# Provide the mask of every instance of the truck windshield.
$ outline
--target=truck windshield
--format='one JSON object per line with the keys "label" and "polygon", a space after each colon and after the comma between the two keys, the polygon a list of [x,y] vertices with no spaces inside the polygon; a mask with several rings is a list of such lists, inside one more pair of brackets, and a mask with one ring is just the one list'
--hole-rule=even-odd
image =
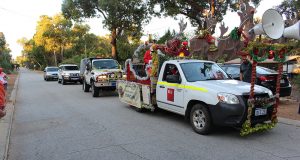
{"label": "truck windshield", "polygon": [[94,61],[93,64],[93,68],[98,69],[118,69],[118,65],[116,61],[114,60],[96,60],[98,61]]}
{"label": "truck windshield", "polygon": [[79,70],[77,66],[64,66],[64,70]]}
{"label": "truck windshield", "polygon": [[46,71],[49,72],[53,72],[58,71],[58,68],[54,67],[56,68],[47,68]]}
{"label": "truck windshield", "polygon": [[202,81],[211,80],[220,80],[229,79],[229,78],[225,72],[216,64],[215,63],[203,62],[193,62],[191,63],[184,63],[180,64],[181,67],[186,78],[188,82]]}

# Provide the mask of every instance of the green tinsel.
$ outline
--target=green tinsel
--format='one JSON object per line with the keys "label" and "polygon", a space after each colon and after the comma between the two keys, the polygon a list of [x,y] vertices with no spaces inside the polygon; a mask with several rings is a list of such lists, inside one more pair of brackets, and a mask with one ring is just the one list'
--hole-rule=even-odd
{"label": "green tinsel", "polygon": [[280,58],[279,54],[280,52],[281,51],[277,52],[276,52],[274,56],[274,61],[276,61],[282,63],[286,61],[286,53],[285,52],[281,55],[283,55],[283,58]]}
{"label": "green tinsel", "polygon": [[[257,55],[255,55],[253,50],[250,50],[250,55],[254,61],[259,62],[265,61],[268,57],[268,54],[264,54],[262,55],[264,56],[260,57]],[[257,54],[261,54],[262,50],[260,49],[259,48],[259,53]]]}
{"label": "green tinsel", "polygon": [[241,36],[242,35],[238,33],[238,27],[235,27],[230,33],[230,37],[234,40],[240,40]]}
{"label": "green tinsel", "polygon": [[248,100],[248,113],[247,120],[243,123],[242,128],[240,131],[240,135],[243,136],[249,135],[249,134],[260,131],[265,131],[274,128],[277,122],[278,122],[277,119],[269,123],[259,124],[258,124],[253,127],[251,127],[251,118],[252,110],[255,105],[255,104],[260,103],[264,106],[262,107],[265,108],[270,107],[269,104],[266,104],[270,101],[266,99],[260,99],[262,100],[257,100],[260,102],[256,102],[253,100]]}

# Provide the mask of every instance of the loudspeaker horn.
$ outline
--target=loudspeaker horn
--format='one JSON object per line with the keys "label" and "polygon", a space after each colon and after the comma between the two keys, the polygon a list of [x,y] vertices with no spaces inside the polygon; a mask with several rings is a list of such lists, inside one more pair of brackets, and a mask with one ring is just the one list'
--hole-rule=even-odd
{"label": "loudspeaker horn", "polygon": [[273,9],[267,9],[269,10],[265,11],[262,17],[262,23],[258,24],[251,29],[249,31],[250,34],[260,35],[261,34],[265,34],[272,39],[278,39],[281,37],[282,37],[284,29],[284,24],[282,16],[275,10]]}
{"label": "loudspeaker horn", "polygon": [[284,29],[283,37],[288,38],[293,38],[299,40],[300,40],[300,21],[298,21],[298,22],[291,26]]}

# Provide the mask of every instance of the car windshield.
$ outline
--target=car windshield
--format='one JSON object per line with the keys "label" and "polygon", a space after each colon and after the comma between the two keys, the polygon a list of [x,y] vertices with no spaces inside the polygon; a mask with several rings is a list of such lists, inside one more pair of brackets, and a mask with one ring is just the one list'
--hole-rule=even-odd
{"label": "car windshield", "polygon": [[198,81],[215,80],[219,80],[230,79],[227,75],[217,64],[208,62],[195,62],[191,63],[184,63],[180,64],[187,81],[191,82]]}
{"label": "car windshield", "polygon": [[77,66],[64,66],[64,70],[79,70]]}
{"label": "car windshield", "polygon": [[47,68],[46,71],[49,72],[53,72],[58,71],[58,68],[56,67],[52,68]]}
{"label": "car windshield", "polygon": [[116,61],[114,60],[96,60],[98,61],[93,61],[93,68],[98,69],[118,69],[118,65]]}

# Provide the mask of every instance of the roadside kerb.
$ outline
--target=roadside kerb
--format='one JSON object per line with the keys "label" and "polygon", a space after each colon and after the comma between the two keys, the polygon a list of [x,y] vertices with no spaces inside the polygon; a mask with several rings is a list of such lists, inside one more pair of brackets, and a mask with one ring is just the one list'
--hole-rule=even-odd
{"label": "roadside kerb", "polygon": [[9,143],[10,143],[10,137],[12,126],[13,119],[14,115],[14,108],[15,106],[17,93],[20,74],[21,73],[19,73],[14,84],[14,86],[10,97],[8,101],[7,102],[6,107],[7,115],[0,120],[0,160],[5,160],[7,159]]}
{"label": "roadside kerb", "polygon": [[300,121],[296,120],[289,119],[280,117],[278,118],[278,122],[282,124],[293,125],[295,126],[300,127]]}

